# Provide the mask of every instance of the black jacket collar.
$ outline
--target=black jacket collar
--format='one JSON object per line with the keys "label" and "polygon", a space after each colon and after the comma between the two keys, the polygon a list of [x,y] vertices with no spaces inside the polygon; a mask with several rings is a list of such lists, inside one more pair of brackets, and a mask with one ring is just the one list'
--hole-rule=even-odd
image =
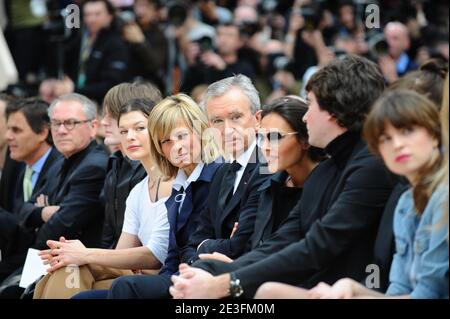
{"label": "black jacket collar", "polygon": [[348,131],[343,134],[337,137],[332,141],[325,147],[325,151],[331,158],[336,164],[337,166],[341,168],[345,166],[348,160],[352,153],[355,146],[361,139],[361,132],[352,132]]}

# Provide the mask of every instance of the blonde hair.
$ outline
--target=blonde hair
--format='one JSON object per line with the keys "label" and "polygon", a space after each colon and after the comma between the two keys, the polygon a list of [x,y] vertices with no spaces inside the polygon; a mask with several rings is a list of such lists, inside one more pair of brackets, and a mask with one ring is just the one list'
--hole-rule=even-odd
{"label": "blonde hair", "polygon": [[214,137],[209,128],[206,116],[194,100],[186,94],[177,94],[164,99],[155,106],[151,112],[148,119],[148,132],[150,136],[150,150],[155,164],[163,175],[167,178],[174,178],[178,172],[178,168],[172,165],[170,161],[163,155],[161,140],[169,137],[173,129],[177,127],[181,120],[196,135],[200,137],[202,150],[201,154],[202,162],[208,164],[213,162],[221,156],[220,149]]}

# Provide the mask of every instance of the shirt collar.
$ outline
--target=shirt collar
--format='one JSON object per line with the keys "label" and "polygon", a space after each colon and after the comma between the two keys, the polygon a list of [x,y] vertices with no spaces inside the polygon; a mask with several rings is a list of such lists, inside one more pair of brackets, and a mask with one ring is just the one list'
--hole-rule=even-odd
{"label": "shirt collar", "polygon": [[256,146],[256,141],[253,141],[251,145],[247,148],[247,150],[237,157],[236,161],[241,165],[241,170],[244,169],[244,171],[251,158]]}
{"label": "shirt collar", "polygon": [[49,155],[52,150],[52,147],[50,147],[43,156],[40,157],[31,167],[34,173],[40,174],[41,171]]}
{"label": "shirt collar", "polygon": [[402,74],[406,72],[409,62],[409,58],[407,54],[403,52],[397,61],[396,65],[397,69],[398,74]]}
{"label": "shirt collar", "polygon": [[173,183],[173,188],[178,191],[183,187],[185,191],[191,183],[197,181],[201,174],[204,167],[204,163],[199,163],[195,168],[193,172],[191,173],[189,177],[187,177],[183,169],[179,169],[178,173]]}

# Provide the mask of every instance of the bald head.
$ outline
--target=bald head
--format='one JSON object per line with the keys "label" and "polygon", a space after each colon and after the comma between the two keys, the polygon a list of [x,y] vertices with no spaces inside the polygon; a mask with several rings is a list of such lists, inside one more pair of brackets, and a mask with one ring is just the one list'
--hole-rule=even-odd
{"label": "bald head", "polygon": [[240,25],[244,22],[257,22],[258,20],[258,14],[255,8],[247,5],[242,5],[244,6],[239,6],[235,8],[234,15],[234,21],[236,25]]}
{"label": "bald head", "polygon": [[389,46],[389,52],[392,57],[396,59],[404,52],[409,49],[410,45],[410,40],[409,31],[407,27],[403,24],[399,22],[391,22],[386,25],[384,32],[387,42]]}

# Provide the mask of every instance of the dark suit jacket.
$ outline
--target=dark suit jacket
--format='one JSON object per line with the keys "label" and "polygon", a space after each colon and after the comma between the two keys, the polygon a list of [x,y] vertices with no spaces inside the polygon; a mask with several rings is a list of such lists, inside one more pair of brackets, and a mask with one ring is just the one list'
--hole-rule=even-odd
{"label": "dark suit jacket", "polygon": [[5,163],[0,181],[0,210],[3,209],[10,212],[13,210],[14,197],[14,193],[16,188],[16,184],[18,180],[17,177],[21,169],[24,169],[25,164],[11,159],[10,154],[9,147],[6,154]]}
{"label": "dark suit jacket", "polygon": [[[254,230],[250,240],[247,244],[248,246],[248,250],[254,249],[260,245],[271,236],[288,216],[291,211],[296,205],[300,199],[302,193],[302,189],[291,189],[296,192],[295,197],[292,193],[287,194],[282,192],[284,185],[289,175],[284,171],[275,174],[264,182],[259,189],[260,195],[257,214],[254,226]],[[275,218],[279,220],[281,224],[275,225]],[[282,205],[276,205],[276,203],[282,203]]]}
{"label": "dark suit jacket", "polygon": [[60,169],[55,190],[49,194],[49,205],[57,205],[61,208],[44,224],[41,218],[41,208],[28,203],[22,208],[21,213],[25,218],[27,227],[39,228],[33,247],[39,249],[47,248],[46,241],[50,239],[58,240],[60,236],[75,239],[80,239],[87,247],[99,247],[104,214],[104,209],[99,198],[105,180],[108,156],[102,147],[93,140],[87,148],[65,160]]}
{"label": "dark suit jacket", "polygon": [[[55,172],[57,172],[60,167],[58,166],[61,162],[63,156],[57,151],[55,147],[53,147],[46,161],[45,162],[39,175],[30,198],[31,199],[35,198],[41,194],[49,191],[53,188],[52,183],[54,184],[56,175]],[[18,175],[18,182],[16,185],[14,200],[13,211],[19,213],[23,205],[23,180],[25,172],[25,166],[20,171]]]}
{"label": "dark suit jacket", "polygon": [[179,204],[176,200],[177,196],[182,193],[173,189],[172,194],[166,203],[168,218],[170,226],[168,254],[163,267],[160,272],[161,275],[171,275],[177,272],[181,260],[184,260],[184,255],[188,246],[189,239],[198,226],[200,216],[205,208],[207,199],[210,189],[210,184],[217,170],[222,164],[216,163],[211,163],[204,167],[198,179],[190,184],[185,192],[186,194],[180,214],[179,211]]}
{"label": "dark suit jacket", "polygon": [[[258,147],[256,147],[252,156],[244,171],[238,187],[226,207],[219,207],[219,201],[222,192],[227,191],[220,188],[228,170],[232,164],[228,163],[219,168],[211,183],[210,191],[206,208],[203,212],[197,229],[190,239],[189,246],[182,262],[191,263],[198,259],[198,254],[218,252],[224,254],[233,259],[237,258],[246,251],[248,241],[253,232],[260,194],[259,187],[272,175],[266,174],[260,174],[260,166],[258,163]],[[237,230],[232,239],[230,236],[235,222],[239,222]],[[205,240],[207,240],[197,249],[198,245]]]}
{"label": "dark suit jacket", "polygon": [[261,284],[268,281],[276,281],[310,288],[322,281],[332,284],[340,278],[349,277],[359,281],[365,276],[366,266],[372,262],[375,236],[384,207],[393,187],[392,180],[382,162],[371,154],[359,134],[347,132],[333,140],[325,150],[332,156],[318,165],[310,175],[304,186],[302,197],[286,221],[271,238],[260,246],[230,264],[214,261],[202,261],[195,265],[214,274],[234,272],[241,282],[246,297],[252,297]]}
{"label": "dark suit jacket", "polygon": [[132,161],[125,157],[119,151],[109,157],[108,172],[102,192],[100,196],[102,203],[105,207],[105,219],[103,227],[102,241],[101,248],[114,248],[117,244],[119,238],[122,232],[124,218],[124,214],[126,206],[126,200],[132,188],[138,183],[147,175],[144,168],[139,161]]}
{"label": "dark suit jacket", "polygon": [[[23,188],[22,183],[25,171],[25,165],[18,171],[16,186],[13,193],[13,210],[7,211],[0,208],[0,248],[4,257],[24,251],[32,244],[34,230],[25,231],[21,226],[25,221],[21,219],[20,212],[23,206],[27,204],[23,200]],[[42,193],[47,194],[49,190],[53,188],[52,183],[54,184],[55,180],[55,172],[58,171],[60,162],[59,161],[62,157],[60,153],[53,147],[46,160],[35,184],[31,198],[35,198]]]}

